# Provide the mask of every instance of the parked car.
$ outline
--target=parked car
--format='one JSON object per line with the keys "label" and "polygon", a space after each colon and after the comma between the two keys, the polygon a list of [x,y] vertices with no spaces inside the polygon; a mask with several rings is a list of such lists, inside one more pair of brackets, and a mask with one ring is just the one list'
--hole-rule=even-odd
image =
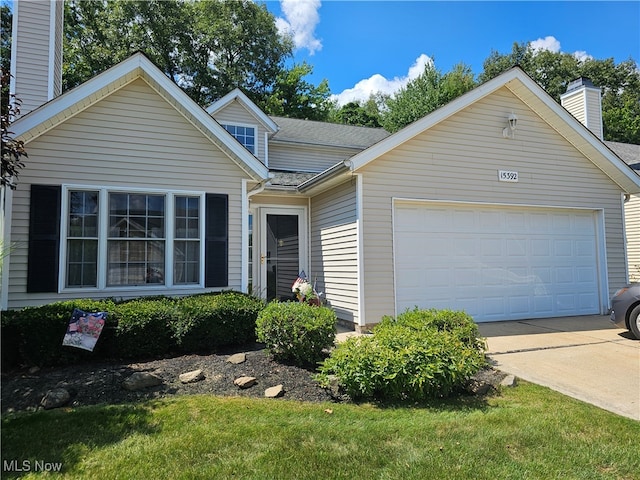
{"label": "parked car", "polygon": [[630,330],[634,337],[640,340],[640,282],[627,285],[616,292],[611,300],[611,314],[610,319],[616,326]]}

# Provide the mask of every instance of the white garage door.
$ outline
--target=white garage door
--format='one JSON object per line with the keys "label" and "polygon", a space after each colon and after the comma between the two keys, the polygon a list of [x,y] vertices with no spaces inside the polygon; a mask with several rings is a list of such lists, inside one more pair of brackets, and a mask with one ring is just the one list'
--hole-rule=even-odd
{"label": "white garage door", "polygon": [[410,307],[463,309],[477,321],[506,320],[600,313],[596,217],[594,212],[548,208],[514,208],[498,206],[423,204],[396,203],[394,219],[394,246],[396,285],[396,306],[398,314]]}

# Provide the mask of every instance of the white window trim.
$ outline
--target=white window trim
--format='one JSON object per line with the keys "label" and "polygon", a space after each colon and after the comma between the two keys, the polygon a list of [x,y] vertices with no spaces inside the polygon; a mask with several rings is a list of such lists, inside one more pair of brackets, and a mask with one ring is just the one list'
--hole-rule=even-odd
{"label": "white window trim", "polygon": [[[205,278],[204,260],[205,256],[205,192],[199,191],[169,190],[117,186],[107,186],[63,184],[62,189],[62,205],[60,223],[60,261],[58,275],[58,293],[68,293],[107,292],[113,295],[134,294],[141,291],[151,291],[186,290],[196,288],[204,288]],[[108,207],[108,193],[137,193],[165,195],[165,284],[107,286]],[[66,287],[68,227],[67,223],[69,212],[69,191],[97,191],[99,197],[97,287]],[[187,284],[173,284],[174,262],[175,196],[185,196],[198,197],[200,202],[199,218],[200,236],[200,263],[199,282]]]}

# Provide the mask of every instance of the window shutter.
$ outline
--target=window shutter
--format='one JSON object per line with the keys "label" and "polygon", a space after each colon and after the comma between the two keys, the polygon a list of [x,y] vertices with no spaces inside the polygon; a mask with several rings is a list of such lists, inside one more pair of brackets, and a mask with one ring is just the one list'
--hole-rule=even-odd
{"label": "window shutter", "polygon": [[57,292],[58,288],[61,203],[61,186],[39,185],[31,185],[28,252],[27,293],[44,292]]}
{"label": "window shutter", "polygon": [[206,194],[205,233],[205,287],[224,287],[228,286],[228,196],[220,194]]}

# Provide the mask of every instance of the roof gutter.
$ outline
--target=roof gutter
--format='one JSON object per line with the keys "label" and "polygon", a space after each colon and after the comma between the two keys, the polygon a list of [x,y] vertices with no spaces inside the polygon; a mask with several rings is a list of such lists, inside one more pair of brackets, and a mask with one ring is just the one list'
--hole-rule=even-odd
{"label": "roof gutter", "polygon": [[351,170],[352,168],[352,164],[350,160],[346,159],[304,182],[298,186],[298,189],[301,193],[307,191],[319,185],[337,177]]}

